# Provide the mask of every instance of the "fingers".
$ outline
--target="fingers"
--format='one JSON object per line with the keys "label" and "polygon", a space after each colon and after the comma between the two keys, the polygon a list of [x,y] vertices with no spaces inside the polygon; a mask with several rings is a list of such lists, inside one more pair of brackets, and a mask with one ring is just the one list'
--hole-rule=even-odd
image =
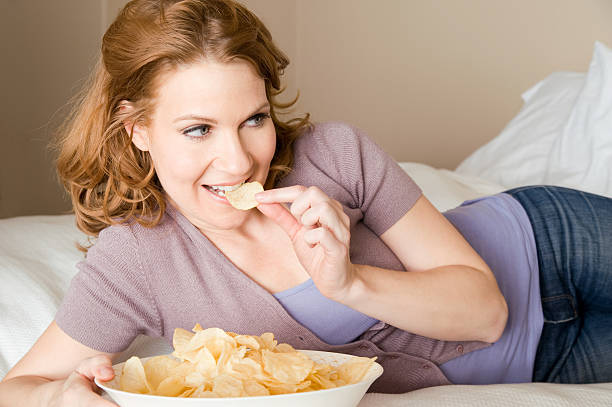
{"label": "fingers", "polygon": [[347,254],[347,246],[338,240],[331,231],[323,227],[309,230],[304,233],[304,240],[312,246],[319,245],[330,255],[337,257],[345,257]]}
{"label": "fingers", "polygon": [[[330,206],[341,219],[344,225],[349,227],[349,220],[347,216],[340,216],[344,214],[341,203],[327,196],[323,191],[316,187],[307,187],[299,185],[289,187],[279,188],[267,190],[256,194],[255,198],[258,202],[263,204],[282,203],[292,203],[290,211],[297,219],[301,219],[305,212],[309,209],[321,204]],[[315,216],[315,213],[308,216],[311,217]],[[333,215],[329,211],[328,215]],[[306,224],[302,218],[302,223]]]}
{"label": "fingers", "polygon": [[303,192],[295,198],[291,206],[291,212],[296,218],[300,219],[308,209],[321,204],[325,204],[335,206],[334,202],[337,202],[328,197],[323,191],[316,187],[310,187],[303,190]]}
{"label": "fingers", "polygon": [[[256,194],[256,199],[260,202],[269,202],[270,204],[259,204],[260,210],[280,224],[293,240],[299,228],[300,223],[307,228],[312,229],[323,226],[331,231],[337,239],[347,245],[350,237],[350,218],[344,213],[341,203],[329,197],[317,187],[306,187],[298,185],[290,187],[269,190]],[[296,219],[291,219],[287,210],[283,206],[270,207],[272,202],[291,202],[290,214]]]}
{"label": "fingers", "polygon": [[344,212],[341,204],[337,201],[329,197],[317,187],[310,187],[294,201],[291,207],[291,213],[305,226],[311,228],[316,228],[322,226],[331,231],[337,240],[344,243],[348,244],[350,236],[350,219]]}
{"label": "fingers", "polygon": [[[94,392],[83,383],[76,383],[77,378],[71,382],[69,387],[64,392],[61,405],[72,406],[103,407],[118,407],[117,405],[103,398]],[[85,380],[81,375],[79,379],[85,381]],[[78,375],[75,371],[74,375]],[[73,377],[69,377],[69,380]]]}
{"label": "fingers", "polygon": [[62,397],[62,405],[96,407],[117,407],[117,405],[103,398],[92,390],[92,383],[79,373],[75,371],[70,375],[66,381],[66,387],[64,390]]}
{"label": "fingers", "polygon": [[288,235],[292,241],[295,241],[298,232],[299,232],[301,225],[289,211],[282,205],[277,203],[271,204],[260,204],[256,207],[265,215],[276,221]]}
{"label": "fingers", "polygon": [[97,387],[93,380],[97,378],[102,381],[106,381],[111,380],[114,376],[110,358],[104,355],[101,355],[83,360],[75,370],[66,380],[62,394],[63,405],[103,407],[117,407],[117,405],[109,401],[104,399],[96,393]]}
{"label": "fingers", "polygon": [[304,212],[301,217],[301,223],[307,227],[312,228],[317,228],[322,227],[332,232],[336,239],[345,244],[349,244],[350,234],[350,221],[347,215],[342,211],[340,211],[328,202],[324,202],[316,205]]}
{"label": "fingers", "polygon": [[102,381],[110,381],[114,376],[114,371],[112,367],[112,362],[108,356],[104,355],[99,355],[83,360],[76,369],[76,372],[83,376],[85,379],[93,381],[95,377]]}
{"label": "fingers", "polygon": [[303,186],[299,185],[295,185],[295,186],[271,189],[255,194],[255,198],[258,202],[263,203],[285,203],[294,202],[297,197],[301,194],[305,192],[307,188]]}

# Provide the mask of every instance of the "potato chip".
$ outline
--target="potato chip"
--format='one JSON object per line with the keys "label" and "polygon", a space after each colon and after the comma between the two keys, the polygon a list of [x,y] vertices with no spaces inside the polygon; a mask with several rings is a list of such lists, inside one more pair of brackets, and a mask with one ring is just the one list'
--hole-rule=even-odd
{"label": "potato chip", "polygon": [[255,337],[256,341],[257,339],[261,346],[261,347],[269,350],[273,350],[277,347],[277,342],[274,338],[274,334],[267,332],[267,333],[263,333],[260,337]]}
{"label": "potato chip", "polygon": [[237,349],[236,348],[232,348],[228,345],[222,353],[217,361],[216,370],[217,375],[226,373],[229,374],[233,372],[233,366],[240,362],[244,357],[246,353],[246,347],[243,346]]}
{"label": "potato chip", "polygon": [[243,383],[245,392],[247,396],[263,396],[270,395],[270,391],[263,385],[254,380],[248,380]]}
{"label": "potato chip", "polygon": [[133,356],[125,362],[121,376],[120,381],[121,388],[126,391],[135,393],[146,394],[151,393],[151,387],[147,381],[145,371],[143,365],[138,357]]}
{"label": "potato chip", "polygon": [[182,353],[187,351],[191,338],[195,335],[193,333],[181,328],[176,328],[174,332],[173,341],[173,346],[175,350],[175,353]]}
{"label": "potato chip", "polygon": [[338,387],[338,383],[332,380],[332,375],[337,377],[338,376],[334,368],[327,364],[316,364],[312,371],[308,376],[307,379],[311,381],[313,390],[326,389],[331,388]]}
{"label": "potato chip", "polygon": [[196,358],[195,369],[202,374],[209,375],[217,370],[217,362],[212,354],[208,348],[204,347],[197,353]]}
{"label": "potato chip", "polygon": [[176,397],[183,393],[186,387],[184,383],[184,378],[177,376],[171,376],[164,379],[159,385],[154,392],[155,396],[156,395],[171,397]]}
{"label": "potato chip", "polygon": [[200,362],[196,363],[192,363],[188,361],[184,360],[181,363],[172,370],[172,375],[183,376],[181,377],[186,377],[191,374],[198,371],[199,365],[200,367]]}
{"label": "potato chip", "polygon": [[211,389],[213,387],[202,386],[198,386],[194,391],[190,397],[193,398],[214,398],[219,397],[214,393],[213,393]]}
{"label": "potato chip", "polygon": [[296,351],[291,345],[284,343],[279,343],[273,350],[276,352],[286,353],[289,352],[296,352]]}
{"label": "potato chip", "polygon": [[302,391],[310,387],[311,383],[310,381],[307,381],[297,384],[284,383],[276,381],[269,381],[264,383],[272,395],[282,394],[295,393],[299,391]]}
{"label": "potato chip", "polygon": [[189,388],[182,393],[177,396],[178,397],[186,398],[190,398],[194,392],[195,392],[196,388]]}
{"label": "potato chip", "polygon": [[234,373],[240,374],[242,376],[247,377],[252,379],[263,380],[267,378],[267,375],[264,371],[262,366],[261,361],[257,361],[251,358],[246,357],[239,362],[233,365],[233,369]]}
{"label": "potato chip", "polygon": [[364,377],[366,373],[374,362],[374,360],[369,358],[363,357],[353,357],[350,361],[346,362],[337,368],[338,374],[340,379],[348,383],[354,383],[360,381]]}
{"label": "potato chip", "polygon": [[184,376],[185,377],[184,382],[185,386],[189,387],[196,388],[207,385],[209,381],[209,375],[204,375],[198,371],[194,371]]}
{"label": "potato chip", "polygon": [[147,380],[152,388],[156,388],[163,379],[173,374],[173,371],[182,363],[177,359],[164,355],[161,356],[156,356],[149,359],[147,361],[143,366]]}
{"label": "potato chip", "polygon": [[174,356],[195,363],[203,357],[207,357],[208,353],[205,351],[201,352],[203,348],[207,349],[216,362],[226,346],[237,347],[236,341],[222,330],[218,328],[210,328],[202,330],[195,330],[195,334],[191,334],[187,331],[177,328],[175,335],[179,334],[179,340],[172,340],[175,347]]}
{"label": "potato chip", "polygon": [[212,391],[220,397],[240,397],[246,394],[241,380],[225,374],[223,374],[216,377],[213,382],[213,389]]}
{"label": "potato chip", "polygon": [[238,335],[234,336],[234,338],[239,345],[243,345],[246,346],[251,349],[257,350],[261,347],[260,346],[259,342],[252,336],[246,335]]}
{"label": "potato chip", "polygon": [[173,354],[149,358],[144,365],[136,356],[125,362],[119,384],[122,390],[138,393],[174,397],[204,398],[258,396],[313,391],[337,387],[356,382],[363,378],[375,359],[354,357],[347,362],[338,366],[316,363],[303,353],[295,350],[291,345],[277,342],[272,333],[265,333],[259,336],[242,335],[216,328],[204,329],[197,323],[191,332],[179,328],[175,329],[173,340],[174,350]]}
{"label": "potato chip", "polygon": [[229,202],[234,208],[242,210],[247,210],[256,207],[258,204],[254,197],[255,194],[264,190],[262,185],[259,182],[255,181],[254,182],[244,183],[238,188],[232,191],[226,191],[225,196]]}
{"label": "potato chip", "polygon": [[263,350],[262,355],[264,370],[274,378],[280,382],[290,384],[297,384],[303,381],[313,369],[314,365],[313,361],[303,354],[298,352],[292,353],[279,353]]}

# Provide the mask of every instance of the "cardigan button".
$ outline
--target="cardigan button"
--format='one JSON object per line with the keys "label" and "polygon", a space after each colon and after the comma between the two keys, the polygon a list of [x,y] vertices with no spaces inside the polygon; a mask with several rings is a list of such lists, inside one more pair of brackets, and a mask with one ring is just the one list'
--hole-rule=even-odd
{"label": "cardigan button", "polygon": [[458,345],[456,348],[456,350],[457,352],[462,354],[464,352],[464,348],[463,345]]}
{"label": "cardigan button", "polygon": [[430,366],[427,364],[425,364],[421,366],[423,367],[421,368],[426,369],[430,369]]}

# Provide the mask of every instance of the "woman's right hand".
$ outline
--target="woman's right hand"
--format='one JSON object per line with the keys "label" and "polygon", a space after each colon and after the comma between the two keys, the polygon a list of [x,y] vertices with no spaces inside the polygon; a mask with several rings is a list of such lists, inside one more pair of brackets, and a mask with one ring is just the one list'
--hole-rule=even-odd
{"label": "woman's right hand", "polygon": [[120,353],[105,353],[82,344],[61,330],[53,320],[28,352],[14,365],[0,382],[0,407],[35,407],[42,406],[57,407],[72,406],[103,407],[118,407],[117,405],[102,398],[99,394],[99,389],[93,381],[97,378],[103,382],[113,379],[112,362]]}
{"label": "woman's right hand", "polygon": [[57,407],[118,407],[117,405],[102,398],[98,393],[99,389],[94,382],[95,377],[101,381],[108,381],[114,378],[111,359],[105,355],[99,355],[86,359],[84,359],[70,375],[65,380],[63,384],[53,396],[48,406]]}

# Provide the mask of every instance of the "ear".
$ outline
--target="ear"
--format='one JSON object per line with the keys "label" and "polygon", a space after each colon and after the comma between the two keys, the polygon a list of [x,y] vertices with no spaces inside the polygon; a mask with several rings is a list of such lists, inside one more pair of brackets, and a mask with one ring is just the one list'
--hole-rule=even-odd
{"label": "ear", "polygon": [[[132,142],[139,150],[144,151],[149,151],[150,147],[150,141],[147,129],[145,126],[137,122],[135,123],[132,121],[125,120],[123,123],[125,129],[128,134],[132,133]],[[133,103],[123,100],[125,101],[120,102],[119,107],[120,113],[127,115],[134,109]]]}

